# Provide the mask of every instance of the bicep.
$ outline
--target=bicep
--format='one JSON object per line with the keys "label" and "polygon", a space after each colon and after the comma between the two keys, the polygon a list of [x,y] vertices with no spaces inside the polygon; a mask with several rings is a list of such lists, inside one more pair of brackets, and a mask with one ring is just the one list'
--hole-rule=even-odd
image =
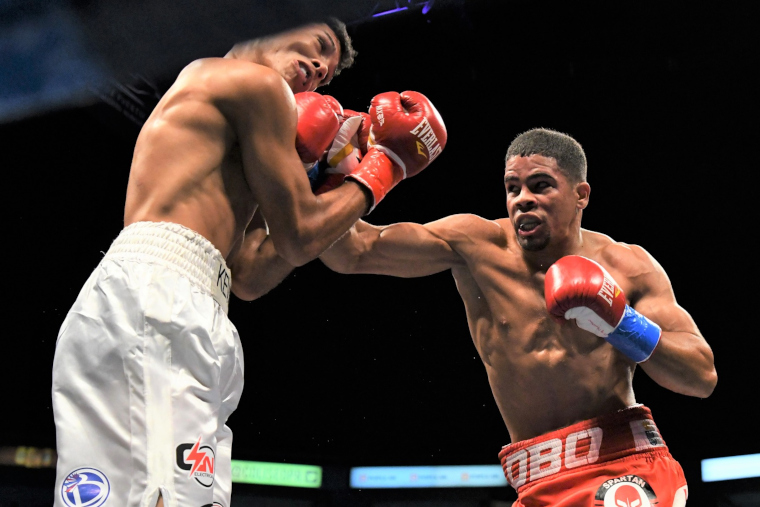
{"label": "bicep", "polygon": [[634,253],[642,267],[637,277],[640,281],[641,286],[639,290],[641,295],[632,306],[636,310],[649,318],[659,325],[665,332],[686,332],[698,336],[702,336],[692,316],[683,308],[677,302],[671,282],[665,271],[659,263],[645,251],[639,247],[633,247]]}

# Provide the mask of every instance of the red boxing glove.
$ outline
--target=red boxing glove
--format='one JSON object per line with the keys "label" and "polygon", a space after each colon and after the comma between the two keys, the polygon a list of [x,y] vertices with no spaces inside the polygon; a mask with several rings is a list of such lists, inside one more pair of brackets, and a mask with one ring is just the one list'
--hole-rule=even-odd
{"label": "red boxing glove", "polygon": [[405,177],[414,176],[430,164],[444,149],[447,139],[447,132],[442,118],[431,102],[421,93],[410,91],[401,93],[389,92],[379,94],[372,99],[369,112],[372,122],[370,133],[369,144],[385,154],[402,168]]}
{"label": "red boxing glove", "polygon": [[307,170],[311,169],[330,146],[340,127],[340,122],[337,114],[342,114],[342,108],[337,100],[329,96],[324,96],[315,92],[302,92],[295,95],[298,118],[296,141],[296,148],[300,158]]}
{"label": "red boxing glove", "polygon": [[371,192],[373,199],[369,208],[368,213],[372,211],[388,192],[404,178],[404,174],[400,166],[392,162],[388,156],[374,148],[370,148],[359,164],[347,177],[366,187]]}
{"label": "red boxing glove", "polygon": [[362,118],[361,124],[356,134],[357,136],[357,142],[362,156],[367,154],[371,125],[372,127],[372,121],[370,115],[367,113],[344,109],[343,115],[345,119],[358,116]]}
{"label": "red boxing glove", "polygon": [[388,92],[375,96],[372,100],[369,114],[372,124],[369,135],[368,150],[361,162],[347,177],[359,182],[371,191],[373,198],[369,211],[372,211],[390,190],[403,179],[416,175],[426,167],[442,152],[447,140],[445,125],[438,112],[429,100],[422,93],[408,91],[402,93]]}
{"label": "red boxing glove", "polygon": [[657,324],[627,305],[625,295],[609,273],[598,263],[582,256],[570,255],[557,260],[547,271],[545,281],[545,298],[548,311],[557,318],[574,319],[579,327],[605,339],[626,356],[637,363],[645,361],[652,355],[662,335],[662,330]]}
{"label": "red boxing glove", "polygon": [[557,317],[565,319],[575,319],[578,326],[603,338],[608,336],[620,323],[626,306],[625,294],[606,270],[596,262],[581,256],[569,255],[559,259],[547,270],[545,281],[545,298],[548,312]]}
{"label": "red boxing glove", "polygon": [[[366,151],[366,137],[369,131],[370,120],[368,114],[355,112],[350,110],[344,110],[343,114],[339,114],[340,127],[333,141],[325,158],[324,167],[324,173],[318,186],[314,191],[315,195],[319,195],[341,185],[346,175],[350,174],[357,167]],[[360,138],[365,135],[365,144],[362,151]],[[361,133],[366,129],[366,134]]]}
{"label": "red boxing glove", "polygon": [[329,95],[322,95],[327,102],[339,118],[344,114],[344,110],[342,106],[338,100],[333,97]]}

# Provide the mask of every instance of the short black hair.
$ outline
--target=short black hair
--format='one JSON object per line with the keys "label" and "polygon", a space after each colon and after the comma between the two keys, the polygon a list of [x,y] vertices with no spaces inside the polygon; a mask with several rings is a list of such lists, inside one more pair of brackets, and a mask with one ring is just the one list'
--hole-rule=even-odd
{"label": "short black hair", "polygon": [[348,35],[345,23],[334,17],[328,17],[320,21],[327,25],[335,34],[338,39],[340,47],[341,57],[334,73],[335,77],[344,69],[352,66],[358,53],[353,47],[351,36]]}
{"label": "short black hair", "polygon": [[507,151],[506,160],[516,156],[526,157],[534,154],[554,158],[562,171],[574,182],[586,181],[587,175],[587,162],[585,153],[580,143],[567,134],[544,128],[535,128],[518,135],[512,142]]}

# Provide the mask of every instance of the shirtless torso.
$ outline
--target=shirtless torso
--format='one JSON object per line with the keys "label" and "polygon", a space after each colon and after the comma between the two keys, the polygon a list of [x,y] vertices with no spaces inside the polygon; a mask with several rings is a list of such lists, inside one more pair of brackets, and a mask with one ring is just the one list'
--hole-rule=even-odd
{"label": "shirtless torso", "polygon": [[[319,198],[314,196],[295,147],[297,117],[293,93],[310,91],[330,81],[341,57],[336,36],[327,25],[315,24],[287,32],[256,46],[231,51],[228,57],[196,60],[184,69],[153,111],[143,127],[136,143],[127,191],[125,210],[125,227],[137,221],[172,222],[190,228],[208,239],[230,263],[244,245],[245,232],[258,208],[265,217],[271,238],[279,253],[293,265],[301,265],[314,257],[336,239],[367,209],[366,193],[353,183]],[[255,249],[262,243],[259,239],[247,247]]]}
{"label": "shirtless torso", "polygon": [[[547,313],[544,301],[544,283],[545,269],[536,270],[526,264],[513,238],[509,238],[510,228],[507,220],[487,221],[471,215],[460,218],[463,230],[469,231],[463,241],[452,241],[452,247],[460,253],[466,264],[452,270],[460,294],[465,304],[469,327],[475,345],[486,369],[494,397],[513,441],[526,440],[553,429],[632,405],[635,401],[632,385],[634,364],[612,350],[605,342],[573,325],[557,322]],[[613,243],[610,239],[600,234],[583,230],[583,249],[577,253],[600,262],[621,283],[626,294],[636,294],[636,286],[605,258],[608,250],[618,250],[621,255],[632,255],[629,247]]]}
{"label": "shirtless torso", "polygon": [[572,185],[552,159],[536,155],[511,159],[506,166],[509,218],[489,220],[473,215],[454,215],[426,224],[400,223],[380,227],[361,222],[320,258],[329,268],[342,273],[371,273],[405,277],[425,276],[450,269],[465,306],[471,336],[488,374],[489,384],[513,443],[525,440],[574,423],[637,404],[631,384],[637,364],[603,339],[575,325],[574,321],[557,320],[546,310],[544,281],[547,269],[558,259],[569,254],[584,256],[604,266],[625,293],[628,305],[658,324],[664,332],[655,353],[640,366],[660,385],[680,393],[695,396],[709,396],[716,382],[711,351],[690,315],[676,303],[671,284],[663,268],[641,247],[617,242],[608,236],[580,228],[581,212],[588,202],[588,183]]}
{"label": "shirtless torso", "polygon": [[251,63],[240,63],[221,59],[197,61],[185,69],[149,117],[137,140],[128,186],[125,210],[125,226],[138,221],[166,221],[180,224],[198,232],[209,240],[227,257],[240,240],[258,205],[245,175],[239,142],[230,122],[217,104],[215,75],[225,71],[219,67],[250,66],[251,74],[266,73],[267,69]]}

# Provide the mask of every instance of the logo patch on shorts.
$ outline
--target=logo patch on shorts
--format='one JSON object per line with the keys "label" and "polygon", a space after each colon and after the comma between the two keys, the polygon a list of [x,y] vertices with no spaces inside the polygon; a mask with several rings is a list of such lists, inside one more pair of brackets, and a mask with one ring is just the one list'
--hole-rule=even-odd
{"label": "logo patch on shorts", "polygon": [[206,504],[201,507],[224,507],[221,503],[217,502],[212,503],[214,504]]}
{"label": "logo patch on shorts", "polygon": [[206,445],[202,446],[200,436],[198,440],[195,444],[184,443],[176,447],[176,460],[177,464],[180,469],[189,471],[189,476],[195,479],[202,486],[209,488],[213,485],[214,481],[215,459],[215,453],[213,447]]}
{"label": "logo patch on shorts", "polygon": [[69,507],[98,507],[104,504],[110,493],[110,483],[105,474],[94,468],[85,467],[77,469],[69,473],[63,482],[61,490],[61,496],[64,504]]}
{"label": "logo patch on shorts", "polygon": [[658,504],[657,498],[655,493],[649,484],[643,479],[635,475],[625,475],[623,476],[605,481],[598,489],[596,493],[594,505],[597,507],[652,507]]}

